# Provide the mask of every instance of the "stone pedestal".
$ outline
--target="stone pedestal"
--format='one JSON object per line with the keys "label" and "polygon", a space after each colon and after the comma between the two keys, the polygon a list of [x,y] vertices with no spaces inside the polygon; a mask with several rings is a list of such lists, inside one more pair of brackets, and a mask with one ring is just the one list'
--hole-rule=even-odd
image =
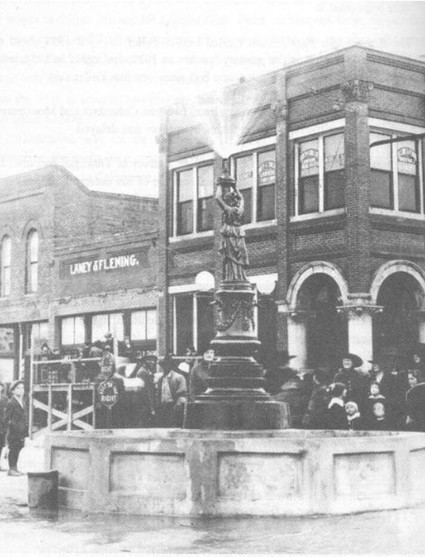
{"label": "stone pedestal", "polygon": [[216,362],[212,364],[207,391],[194,402],[187,404],[184,428],[193,429],[254,430],[270,429],[280,429],[289,427],[289,414],[286,403],[274,402],[264,389],[264,372],[262,366],[253,357],[260,344],[254,329],[254,287],[248,281],[223,281],[216,293],[215,301],[217,334],[212,343],[218,357]]}

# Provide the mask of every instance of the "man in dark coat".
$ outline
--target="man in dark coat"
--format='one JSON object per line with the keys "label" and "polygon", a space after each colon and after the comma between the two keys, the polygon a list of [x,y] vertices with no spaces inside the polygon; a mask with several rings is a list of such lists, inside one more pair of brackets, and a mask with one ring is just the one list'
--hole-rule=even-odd
{"label": "man in dark coat", "polygon": [[326,428],[326,414],[329,402],[331,397],[328,388],[329,378],[329,374],[328,370],[322,369],[316,369],[313,374],[313,389],[307,406],[307,410],[303,418],[303,427],[310,429],[322,429]]}
{"label": "man in dark coat", "polygon": [[27,416],[24,401],[24,381],[18,380],[12,383],[10,390],[11,396],[6,407],[7,439],[9,450],[8,461],[9,459],[9,470],[8,475],[13,476],[18,476],[22,475],[17,469],[19,454],[24,445],[24,440],[27,435]]}
{"label": "man in dark coat", "polygon": [[184,415],[184,406],[187,401],[187,388],[186,379],[177,371],[178,367],[178,363],[169,355],[158,362],[162,368],[164,373],[158,383],[158,400],[157,411],[158,425],[163,428],[182,427]]}
{"label": "man in dark coat", "polygon": [[5,388],[3,384],[0,381],[0,455],[1,457],[2,450],[6,443],[7,422],[6,421],[6,410],[7,404],[9,399],[5,396],[4,392]]}
{"label": "man in dark coat", "polygon": [[141,409],[141,427],[155,427],[156,401],[156,396],[154,379],[157,363],[157,356],[149,354],[144,356],[143,356],[140,362],[140,367],[137,373],[137,377],[141,379],[143,383],[141,401],[142,406]]}

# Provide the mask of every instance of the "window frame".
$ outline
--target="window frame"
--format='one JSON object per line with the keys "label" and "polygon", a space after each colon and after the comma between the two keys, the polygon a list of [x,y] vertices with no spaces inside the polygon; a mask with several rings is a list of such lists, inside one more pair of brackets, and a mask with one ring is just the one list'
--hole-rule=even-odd
{"label": "window frame", "polygon": [[[214,228],[214,223],[211,229],[199,230],[200,224],[198,215],[199,211],[199,200],[214,198],[214,182],[213,187],[212,196],[199,198],[198,193],[198,169],[204,167],[211,166],[213,170],[213,178],[214,176],[214,161],[211,157],[207,159],[172,168],[172,179],[173,201],[172,237],[177,238],[184,238],[201,235],[213,234]],[[190,170],[192,173],[192,196],[190,201],[192,208],[192,222],[191,231],[183,234],[179,232],[179,174]]]}
{"label": "window frame", "polygon": [[[391,208],[376,207],[370,204],[370,212],[377,214],[394,215],[417,219],[423,219],[425,215],[424,171],[423,166],[423,155],[421,145],[421,140],[417,140],[410,138],[405,140],[414,142],[417,159],[416,164],[417,169],[416,178],[416,189],[419,196],[418,203],[419,211],[400,210],[399,181],[399,175],[397,151],[404,136],[413,135],[406,131],[398,131],[394,129],[390,129],[371,126],[369,130],[369,136],[373,134],[386,136],[390,139],[400,139],[400,142],[389,143],[391,156],[390,183],[390,196]],[[374,170],[370,164],[370,171]],[[373,143],[370,138],[369,144]],[[375,142],[380,140],[374,139]]]}
{"label": "window frame", "polygon": [[[61,347],[68,347],[84,345],[86,341],[87,335],[87,325],[86,320],[84,315],[72,315],[70,316],[65,316],[61,317],[60,324],[60,343]],[[63,324],[65,320],[72,320],[73,325],[72,326],[72,330],[73,342],[64,344]],[[83,340],[80,342],[76,342],[76,319],[82,320],[83,328]]]}
{"label": "window frame", "polygon": [[[40,234],[36,228],[31,228],[28,233],[26,239],[26,287],[25,289],[27,294],[33,294],[37,292],[39,288],[39,266],[40,244]],[[37,243],[36,258],[33,259],[33,253],[32,244],[35,238],[37,239]]]}
{"label": "window frame", "polygon": [[[342,170],[345,172],[345,125],[341,124],[331,128],[328,126],[322,129],[305,130],[304,134],[302,129],[295,137],[290,135],[290,142],[292,142],[293,146],[294,192],[293,214],[291,216],[291,220],[301,220],[323,216],[329,216],[344,213],[346,209],[346,201],[342,207],[327,209],[325,207],[325,177],[326,173],[325,162],[325,138],[335,135],[342,135],[344,150],[344,166]],[[317,140],[318,146],[318,165],[319,169],[318,178],[318,210],[305,213],[300,211],[300,145],[302,143]]]}
{"label": "window frame", "polygon": [[[233,153],[230,158],[230,165],[231,173],[237,180],[236,169],[237,159],[252,156],[252,166],[253,182],[251,188],[251,213],[249,222],[246,222],[245,226],[249,227],[266,225],[275,222],[277,210],[276,203],[276,191],[277,187],[276,182],[277,162],[276,158],[277,152],[277,147],[275,141],[271,143],[257,147],[253,147],[247,144],[246,149]],[[275,152],[275,179],[274,183],[259,185],[259,155],[267,152]],[[259,190],[263,187],[265,188],[273,186],[274,192],[274,216],[269,219],[259,219]]]}
{"label": "window frame", "polygon": [[[148,308],[144,308],[132,310],[129,312],[130,314],[129,318],[130,322],[130,329],[129,334],[131,342],[137,342],[158,341],[158,309],[155,307],[150,307]],[[132,316],[137,313],[145,313],[145,321],[144,325],[145,329],[145,338],[135,338],[133,332],[133,321]],[[148,312],[155,312],[155,337],[149,337],[148,335]]]}
{"label": "window frame", "polygon": [[[11,237],[6,233],[1,240],[0,251],[1,262],[0,277],[0,297],[7,297],[11,295],[11,272],[12,250],[12,244]],[[5,242],[8,242],[8,248],[7,259],[5,262]]]}

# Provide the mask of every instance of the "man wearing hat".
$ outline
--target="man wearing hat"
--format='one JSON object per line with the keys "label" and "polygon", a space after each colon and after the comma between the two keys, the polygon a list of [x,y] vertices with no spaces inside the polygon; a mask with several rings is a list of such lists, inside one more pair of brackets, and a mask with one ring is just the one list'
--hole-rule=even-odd
{"label": "man wearing hat", "polygon": [[184,414],[184,406],[187,401],[187,388],[186,381],[182,374],[178,372],[178,362],[174,360],[171,355],[168,355],[158,362],[163,370],[163,374],[158,383],[157,426],[165,428],[178,427],[182,427]]}
{"label": "man wearing hat", "polygon": [[210,376],[210,366],[214,359],[215,355],[214,349],[209,346],[203,353],[203,359],[189,372],[189,399],[192,403],[196,398],[198,396],[206,391],[208,387],[208,380]]}
{"label": "man wearing hat", "polygon": [[278,401],[287,403],[289,407],[291,419],[291,427],[298,428],[302,427],[302,419],[305,412],[308,401],[308,397],[304,382],[293,368],[289,367],[289,360],[296,356],[289,355],[287,350],[275,352],[275,361],[277,365],[274,372],[278,377],[278,383],[280,386],[278,392],[273,395],[273,398]]}
{"label": "man wearing hat", "polygon": [[342,357],[342,367],[336,374],[334,378],[334,383],[341,383],[345,385],[347,389],[346,401],[355,401],[363,412],[363,406],[367,398],[368,386],[368,378],[356,369],[363,365],[363,361],[357,354],[347,353]]}
{"label": "man wearing hat", "polygon": [[289,355],[288,350],[276,350],[269,355],[265,355],[265,360],[264,364],[266,369],[265,376],[265,388],[272,396],[278,393],[283,383],[285,372],[285,370],[289,370],[286,372],[291,375],[292,369],[289,365],[290,360],[296,357],[295,355]]}
{"label": "man wearing hat", "polygon": [[141,379],[143,383],[141,401],[142,405],[141,412],[141,427],[155,427],[155,421],[156,404],[155,395],[155,384],[154,379],[157,363],[157,357],[152,354],[145,354],[140,361],[140,366],[136,376]]}
{"label": "man wearing hat", "polygon": [[330,394],[328,388],[330,377],[329,370],[320,368],[313,371],[312,378],[313,388],[302,423],[304,428],[313,429],[326,429],[326,414],[329,402],[330,402]]}
{"label": "man wearing hat", "polygon": [[8,475],[13,476],[18,476],[22,475],[17,469],[19,454],[24,445],[24,440],[27,435],[27,417],[24,399],[24,382],[21,380],[15,380],[10,387],[10,392],[11,396],[7,404],[6,409],[7,439],[9,450],[8,461],[9,459],[9,470]]}

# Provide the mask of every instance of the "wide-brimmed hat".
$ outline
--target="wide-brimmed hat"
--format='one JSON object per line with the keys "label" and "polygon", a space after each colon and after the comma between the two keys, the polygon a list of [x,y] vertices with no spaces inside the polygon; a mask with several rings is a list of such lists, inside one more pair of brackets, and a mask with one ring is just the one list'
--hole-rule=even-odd
{"label": "wide-brimmed hat", "polygon": [[274,357],[275,361],[277,365],[282,365],[286,364],[290,360],[296,357],[295,355],[290,355],[287,350],[279,350],[275,352]]}
{"label": "wide-brimmed hat", "polygon": [[347,353],[342,356],[342,360],[346,359],[350,359],[351,360],[353,364],[353,368],[357,368],[362,366],[363,364],[363,360],[358,355],[351,353]]}
{"label": "wide-brimmed hat", "polygon": [[24,385],[24,381],[19,379],[14,381],[13,381],[10,387],[10,393],[13,393],[17,386],[20,384]]}

